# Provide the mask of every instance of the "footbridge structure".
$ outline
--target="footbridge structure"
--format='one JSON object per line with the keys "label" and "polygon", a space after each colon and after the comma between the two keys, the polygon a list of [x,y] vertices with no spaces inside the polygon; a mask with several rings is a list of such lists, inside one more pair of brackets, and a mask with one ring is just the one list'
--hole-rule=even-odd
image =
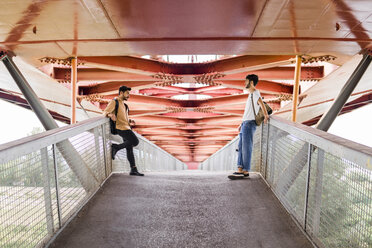
{"label": "footbridge structure", "polygon": [[[0,144],[0,247],[98,247],[276,247],[338,247],[372,247],[372,148],[331,134],[327,132],[337,117],[369,104],[372,100],[372,4],[370,0],[266,0],[202,0],[167,0],[155,1],[133,0],[4,0],[0,2],[0,105],[6,101],[34,112],[44,129],[41,133]],[[269,121],[256,128],[251,170],[249,177],[232,181],[226,177],[236,169],[240,125],[249,93],[245,87],[246,74],[258,74],[257,90],[274,111]],[[136,122],[133,128],[140,142],[134,149],[136,164],[145,177],[128,176],[129,167],[125,151],[119,151],[113,161],[111,144],[122,142],[121,138],[110,133],[109,119],[101,115],[108,103],[118,95],[118,89],[122,84],[132,88],[128,102],[130,118]],[[358,129],[358,123],[367,120],[355,120],[355,124],[346,129]],[[13,118],[0,112],[3,123]],[[22,130],[1,130],[1,135]]]}

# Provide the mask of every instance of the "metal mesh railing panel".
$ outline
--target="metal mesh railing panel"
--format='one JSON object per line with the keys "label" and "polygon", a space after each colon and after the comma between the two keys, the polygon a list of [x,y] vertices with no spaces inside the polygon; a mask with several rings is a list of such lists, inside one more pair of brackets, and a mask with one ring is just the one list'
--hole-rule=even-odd
{"label": "metal mesh railing panel", "polygon": [[[32,151],[28,154],[20,155],[14,159],[9,158],[8,154],[3,152],[1,158],[3,162],[0,166],[0,247],[30,247],[43,246],[67,220],[79,210],[89,197],[93,195],[102,183],[111,173],[110,164],[106,163],[110,158],[104,155],[108,152],[104,146],[107,124],[102,129],[102,121],[97,119],[97,124],[93,122],[86,122],[87,127],[97,125],[94,129],[86,130],[84,125],[76,127],[71,127],[74,131],[63,129],[59,136],[59,140],[66,139],[56,144],[52,143],[55,138],[47,136],[42,139],[27,139],[25,143],[19,142],[23,148],[19,150],[20,154],[25,149]],[[46,143],[50,144],[38,150],[33,150],[35,146],[42,147]],[[70,131],[70,133],[81,133],[72,137],[67,136]]]}
{"label": "metal mesh railing panel", "polygon": [[57,171],[59,187],[60,205],[61,214],[62,220],[63,225],[67,219],[74,213],[74,211],[82,205],[89,195],[87,195],[84,189],[75,174],[71,169],[65,159],[61,154],[61,152],[57,150],[56,153]]}
{"label": "metal mesh railing panel", "polygon": [[48,227],[53,228],[54,224],[57,220],[55,194],[53,174],[53,167],[49,166],[51,160],[49,158],[50,148],[42,151],[36,151],[0,165],[0,247],[34,247],[44,239],[48,234]]}
{"label": "metal mesh railing panel", "polygon": [[[239,139],[239,135],[229,143],[200,164],[199,168],[203,170],[219,171],[230,170],[237,170],[238,149]],[[261,136],[262,134],[261,127],[257,127],[254,135],[252,156],[251,163],[251,171],[255,172],[259,172],[261,169]]]}
{"label": "metal mesh railing panel", "polygon": [[308,144],[285,132],[277,129],[277,127],[270,127],[270,132],[274,135],[270,135],[269,144],[267,170],[267,179],[273,190],[286,208],[290,212],[302,223],[304,220],[304,209],[306,188],[308,151]]}
{"label": "metal mesh railing panel", "polygon": [[372,171],[364,168],[348,160],[335,156],[320,149],[315,149],[312,157],[310,178],[308,211],[307,232],[326,247],[372,247]]}

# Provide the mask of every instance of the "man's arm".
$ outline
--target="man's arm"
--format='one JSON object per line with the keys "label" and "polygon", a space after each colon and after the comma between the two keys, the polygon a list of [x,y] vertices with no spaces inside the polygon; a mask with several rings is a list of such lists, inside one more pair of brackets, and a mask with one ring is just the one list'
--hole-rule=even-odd
{"label": "man's arm", "polygon": [[116,117],[113,113],[113,112],[115,109],[115,102],[113,99],[107,106],[103,112],[103,114],[105,117],[109,117],[110,118],[114,121],[116,121]]}
{"label": "man's arm", "polygon": [[269,116],[267,112],[266,108],[261,97],[258,99],[258,102],[260,106],[263,111],[265,117],[264,122],[266,124],[269,118]]}

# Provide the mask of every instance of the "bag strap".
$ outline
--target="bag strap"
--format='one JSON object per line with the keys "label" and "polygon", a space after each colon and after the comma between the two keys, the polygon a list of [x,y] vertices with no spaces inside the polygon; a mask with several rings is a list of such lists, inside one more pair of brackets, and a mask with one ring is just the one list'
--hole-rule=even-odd
{"label": "bag strap", "polygon": [[253,110],[254,110],[254,115],[256,119],[255,107],[254,106],[253,97],[253,93],[251,93],[251,98]]}
{"label": "bag strap", "polygon": [[129,116],[129,108],[127,104],[126,103],[122,103],[125,105],[126,109],[126,110]]}

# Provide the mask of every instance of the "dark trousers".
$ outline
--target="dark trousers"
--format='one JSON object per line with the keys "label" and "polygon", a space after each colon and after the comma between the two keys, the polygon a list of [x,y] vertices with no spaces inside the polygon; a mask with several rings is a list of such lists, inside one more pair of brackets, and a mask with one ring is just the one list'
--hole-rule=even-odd
{"label": "dark trousers", "polygon": [[130,164],[131,169],[132,168],[136,166],[135,164],[135,160],[133,151],[133,147],[137,146],[139,144],[139,140],[138,139],[132,130],[117,130],[117,134],[121,136],[123,140],[123,143],[121,144],[113,144],[113,145],[117,151],[121,150],[121,149],[125,148],[127,152],[127,158]]}

